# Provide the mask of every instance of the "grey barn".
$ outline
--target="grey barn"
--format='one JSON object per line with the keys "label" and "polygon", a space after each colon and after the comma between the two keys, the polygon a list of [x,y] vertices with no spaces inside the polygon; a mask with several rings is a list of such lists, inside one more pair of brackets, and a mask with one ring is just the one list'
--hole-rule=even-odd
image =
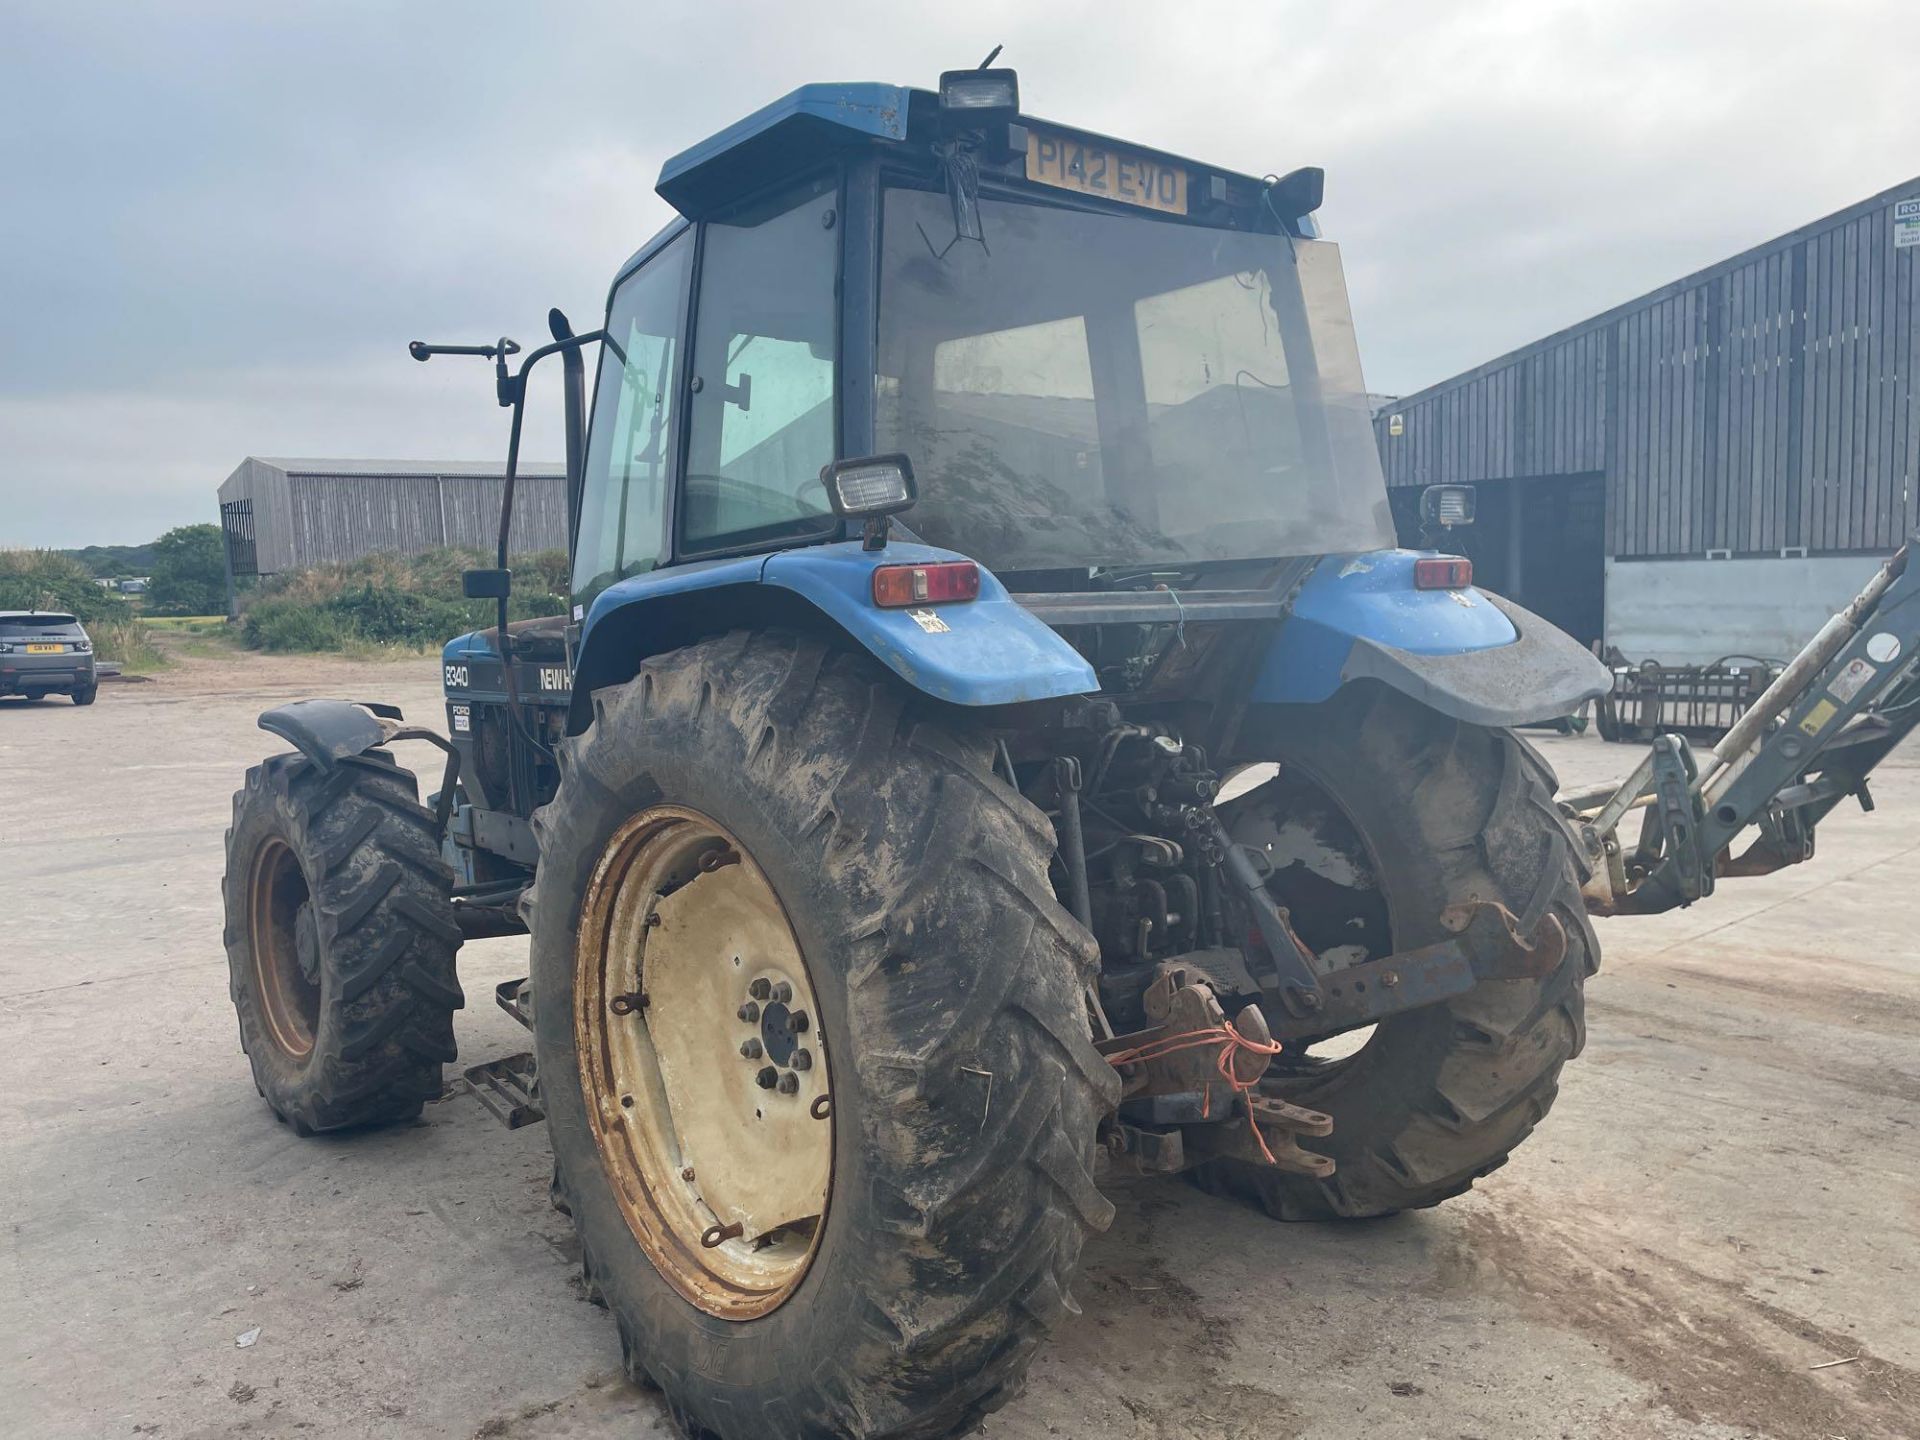
{"label": "grey barn", "polygon": [[1464,542],[1482,582],[1545,615],[1587,643],[1603,640],[1632,659],[1699,664],[1729,654],[1790,655],[1920,523],[1920,405],[1913,391],[1920,360],[1920,182],[1917,178],[1375,411],[1378,443],[1403,541],[1416,535],[1419,489],[1442,481],[1476,484],[1480,514]]}
{"label": "grey barn", "polygon": [[[268,458],[247,457],[218,489],[228,559],[234,575],[269,574],[355,559],[378,550],[411,553],[443,546],[461,546],[491,553],[497,542],[504,467],[502,463]],[[567,547],[567,520],[564,465],[523,463],[519,468],[510,549],[515,554]]]}

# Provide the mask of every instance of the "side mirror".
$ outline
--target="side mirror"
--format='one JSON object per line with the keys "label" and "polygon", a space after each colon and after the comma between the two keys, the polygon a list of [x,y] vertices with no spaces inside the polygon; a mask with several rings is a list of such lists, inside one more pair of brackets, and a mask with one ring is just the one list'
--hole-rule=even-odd
{"label": "side mirror", "polygon": [[463,592],[467,599],[506,599],[511,593],[511,571],[507,569],[486,568],[482,569],[470,569],[463,572]]}
{"label": "side mirror", "polygon": [[1473,485],[1442,484],[1426,487],[1421,494],[1420,511],[1423,525],[1430,528],[1451,529],[1474,524],[1476,491]]}

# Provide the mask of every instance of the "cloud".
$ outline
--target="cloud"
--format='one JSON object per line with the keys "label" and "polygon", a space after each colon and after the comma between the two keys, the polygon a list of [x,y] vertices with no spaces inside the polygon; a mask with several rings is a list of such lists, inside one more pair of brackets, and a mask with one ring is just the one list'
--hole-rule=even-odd
{"label": "cloud", "polygon": [[[1257,173],[1317,162],[1330,170],[1325,227],[1343,246],[1371,385],[1393,393],[1417,388],[1905,178],[1914,167],[1906,69],[1920,45],[1920,10],[1894,3],[1741,3],[1310,4],[1002,3],[963,6],[595,3],[539,6],[472,0],[289,7],[220,2],[137,8],[76,0],[14,0],[0,69],[0,517],[0,539],[53,544],[138,540],[209,512],[217,483],[248,452],[448,457],[499,454],[502,429],[482,372],[407,363],[406,339],[540,335],[551,303],[592,324],[616,265],[668,217],[651,187],[663,158],[806,80],[876,78],[923,84],[1004,42],[1033,112]],[[556,454],[558,435],[543,423],[529,453]]]}

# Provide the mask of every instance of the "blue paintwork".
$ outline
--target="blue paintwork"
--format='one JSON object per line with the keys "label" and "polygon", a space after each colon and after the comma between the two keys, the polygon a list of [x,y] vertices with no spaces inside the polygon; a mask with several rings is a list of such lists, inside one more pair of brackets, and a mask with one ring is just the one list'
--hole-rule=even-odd
{"label": "blue paintwork", "polygon": [[608,292],[607,309],[611,308],[612,294],[629,274],[650,259],[668,243],[691,228],[691,223],[684,218],[676,216],[637,250],[617,271]]}
{"label": "blue paintwork", "polygon": [[982,566],[980,596],[976,601],[924,607],[947,628],[930,634],[904,609],[880,609],[871,600],[871,571],[881,564],[919,564],[966,559],[955,552],[917,544],[894,543],[877,552],[864,551],[858,542],[840,542],[760,555],[696,563],[649,572],[613,584],[595,600],[585,619],[580,645],[580,668],[590,669],[596,632],[613,613],[669,595],[736,585],[762,584],[788,590],[806,599],[908,684],[928,695],[963,706],[990,706],[1096,692],[1098,680],[1088,662],[1059,635],[1011,599],[1000,581]]}
{"label": "blue paintwork", "polygon": [[483,631],[475,631],[455,637],[444,645],[442,654],[443,664],[470,662],[477,659],[498,659],[495,649]]}
{"label": "blue paintwork", "polygon": [[[936,112],[936,92],[875,82],[808,84],[668,159],[663,167],[655,190],[685,216],[699,216],[715,205],[779,177],[794,177],[852,145],[867,142],[907,142],[915,102],[923,118]],[[1234,172],[1124,140],[1022,114],[1020,123],[1041,125],[1057,133],[1128,150],[1231,181],[1246,195],[1261,183],[1260,177]],[[910,138],[917,147],[936,139],[924,121]],[[1318,237],[1318,226],[1305,216],[1296,218],[1298,233]]]}
{"label": "blue paintwork", "polygon": [[1514,643],[1520,636],[1510,621],[1477,590],[1445,591],[1415,589],[1412,565],[1424,552],[1396,549],[1324,558],[1300,588],[1287,620],[1282,623],[1256,678],[1250,698],[1262,703],[1318,703],[1338,690],[1356,637],[1418,655],[1448,655],[1490,649]]}
{"label": "blue paintwork", "polygon": [[722,170],[752,149],[801,143],[810,131],[819,151],[829,150],[835,140],[871,139],[898,141],[906,138],[910,88],[877,83],[828,83],[805,85],[665,161],[656,188],[662,197],[686,214],[688,197],[700,195],[716,170]]}

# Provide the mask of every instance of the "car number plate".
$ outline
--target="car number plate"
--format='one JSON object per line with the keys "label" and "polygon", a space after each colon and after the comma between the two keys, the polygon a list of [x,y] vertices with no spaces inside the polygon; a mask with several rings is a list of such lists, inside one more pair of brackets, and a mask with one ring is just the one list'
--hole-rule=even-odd
{"label": "car number plate", "polygon": [[61,644],[55,643],[30,643],[25,646],[25,654],[56,654],[63,653],[65,647]]}
{"label": "car number plate", "polygon": [[1028,140],[1026,174],[1029,181],[1182,216],[1188,213],[1187,172],[1181,167],[1142,153],[1085,141],[1045,129],[1032,128]]}

